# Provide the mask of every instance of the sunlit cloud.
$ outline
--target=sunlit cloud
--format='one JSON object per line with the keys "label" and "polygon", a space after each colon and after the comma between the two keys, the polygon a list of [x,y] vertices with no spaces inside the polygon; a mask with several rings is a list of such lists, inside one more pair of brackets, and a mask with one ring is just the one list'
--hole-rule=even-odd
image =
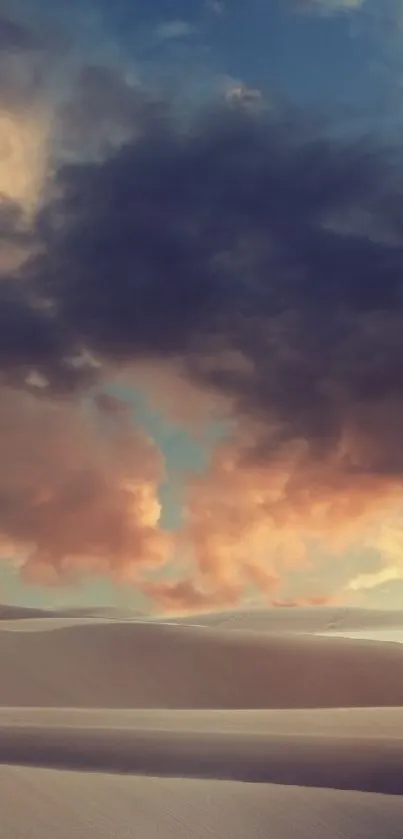
{"label": "sunlit cloud", "polygon": [[392,566],[383,568],[376,572],[363,574],[359,575],[351,580],[348,584],[347,588],[351,591],[356,592],[373,589],[385,583],[403,579],[403,566],[399,567]]}
{"label": "sunlit cloud", "polygon": [[159,526],[161,506],[158,496],[158,487],[164,475],[163,458],[147,435],[132,423],[126,405],[107,397],[98,399],[91,411],[79,405],[53,402],[4,388],[1,393],[0,424],[0,449],[2,465],[0,480],[0,551],[3,558],[18,557],[20,572],[26,581],[40,585],[58,585],[75,582],[88,573],[108,575],[116,581],[136,583],[146,571],[163,565],[169,559],[170,539]]}
{"label": "sunlit cloud", "polygon": [[33,211],[41,195],[47,170],[47,163],[48,143],[50,131],[50,117],[39,109],[36,113],[0,113],[0,194],[13,201],[17,202],[29,212]]}

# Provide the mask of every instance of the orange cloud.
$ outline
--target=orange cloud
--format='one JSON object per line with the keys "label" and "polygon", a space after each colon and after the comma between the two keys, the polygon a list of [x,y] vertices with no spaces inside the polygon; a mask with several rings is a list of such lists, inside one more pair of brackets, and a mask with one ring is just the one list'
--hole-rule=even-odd
{"label": "orange cloud", "polygon": [[315,595],[289,599],[278,599],[272,600],[270,605],[276,608],[294,608],[307,606],[310,607],[317,607],[329,605],[335,602],[335,598],[330,595]]}
{"label": "orange cloud", "polygon": [[[402,544],[403,532],[400,524],[400,544],[397,540],[397,519],[392,517],[394,528],[385,526],[385,512],[396,510],[402,499],[402,479],[398,476],[354,472],[346,464],[346,441],[322,458],[314,459],[303,441],[267,457],[250,458],[251,444],[256,445],[256,439],[246,437],[219,445],[214,453],[209,471],[206,475],[192,477],[189,487],[185,535],[194,557],[201,585],[217,591],[233,590],[234,586],[242,593],[252,581],[273,603],[273,590],[282,582],[288,582],[295,568],[308,568],[312,563],[309,544],[322,545],[325,552],[342,555],[348,548],[358,544],[379,550],[387,562],[397,563],[396,546]],[[331,595],[298,598],[299,603],[316,605],[328,601]]]}
{"label": "orange cloud", "polygon": [[28,211],[34,210],[39,199],[46,171],[47,157],[47,145],[50,127],[49,120],[45,112],[38,108],[24,113],[0,111],[0,194],[16,202]]}
{"label": "orange cloud", "polygon": [[51,102],[46,89],[45,73],[46,63],[45,54],[40,50],[25,48],[25,42],[17,49],[5,49],[0,51],[0,196],[15,202],[30,216],[37,208],[48,173],[51,131],[53,118]]}
{"label": "orange cloud", "polygon": [[0,413],[0,541],[2,556],[17,556],[23,577],[28,581],[47,585],[77,580],[81,574],[93,572],[109,574],[117,581],[136,581],[145,569],[158,567],[168,559],[171,539],[159,528],[160,508],[157,488],[165,472],[162,457],[148,437],[119,415],[104,432],[98,412],[87,412],[76,404],[51,402],[3,388],[1,394]]}
{"label": "orange cloud", "polygon": [[240,599],[242,592],[236,585],[223,587],[214,590],[202,589],[195,580],[189,578],[178,581],[154,581],[141,584],[141,591],[152,600],[158,610],[166,614],[182,615],[228,608],[235,605]]}
{"label": "orange cloud", "polygon": [[[83,574],[98,573],[111,575],[116,581],[135,584],[161,611],[178,614],[224,608],[237,604],[253,585],[271,606],[318,605],[334,602],[338,592],[304,594],[291,588],[293,571],[311,566],[309,543],[313,541],[336,555],[357,544],[379,550],[386,566],[401,567],[403,533],[397,512],[403,492],[400,476],[351,471],[352,453],[363,460],[367,448],[350,434],[332,452],[315,460],[303,441],[259,457],[259,430],[251,427],[215,448],[208,473],[190,477],[185,500],[185,522],[180,534],[168,535],[160,526],[159,485],[165,476],[162,457],[144,433],[134,426],[129,404],[105,392],[95,397],[91,411],[72,402],[52,401],[3,388],[0,406],[0,531],[2,556],[13,557],[27,582],[55,585],[76,580]],[[175,581],[145,580],[145,572],[157,570],[174,557],[182,559],[189,555],[194,571]],[[283,583],[292,594],[282,597],[279,588]]]}

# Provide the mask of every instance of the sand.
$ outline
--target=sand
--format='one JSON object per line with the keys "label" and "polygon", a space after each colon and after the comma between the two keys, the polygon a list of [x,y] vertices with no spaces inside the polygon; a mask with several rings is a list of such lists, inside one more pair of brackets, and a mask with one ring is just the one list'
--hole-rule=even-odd
{"label": "sand", "polygon": [[403,820],[403,644],[334,637],[331,632],[403,630],[403,616],[398,613],[324,608],[253,610],[166,621],[148,620],[125,610],[73,610],[65,613],[3,607],[0,614],[0,839],[86,839],[93,837],[152,839],[305,839],[401,839]]}

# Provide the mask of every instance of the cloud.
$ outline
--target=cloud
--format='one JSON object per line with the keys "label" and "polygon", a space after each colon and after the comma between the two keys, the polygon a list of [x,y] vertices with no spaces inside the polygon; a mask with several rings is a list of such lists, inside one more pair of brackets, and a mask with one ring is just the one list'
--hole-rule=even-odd
{"label": "cloud", "polygon": [[[241,599],[244,593],[243,587],[235,585],[213,589],[205,588],[194,580],[189,578],[177,581],[150,581],[140,584],[140,589],[152,602],[153,606],[157,611],[161,611],[165,614],[182,615],[211,612],[236,606]],[[276,608],[319,607],[331,604],[335,599],[330,595],[314,595],[289,599],[273,598],[273,591],[270,596],[265,597],[267,605]]]}
{"label": "cloud", "polygon": [[153,95],[121,68],[88,63],[79,68],[72,82],[69,94],[57,110],[57,137],[60,156],[68,159],[87,158],[98,159],[128,141],[142,136],[144,125],[153,120],[160,123],[168,114],[167,104],[158,95]]}
{"label": "cloud", "polygon": [[306,537],[321,540],[341,551],[389,504],[397,504],[401,496],[403,459],[399,433],[403,416],[402,365],[402,282],[403,252],[400,230],[399,158],[365,141],[337,140],[311,134],[306,125],[223,103],[185,129],[180,119],[144,117],[142,134],[100,159],[63,166],[56,177],[54,196],[37,217],[41,245],[22,276],[31,297],[9,300],[7,319],[15,325],[3,353],[3,367],[32,364],[55,388],[65,357],[83,347],[110,370],[138,363],[179,365],[180,373],[213,404],[223,396],[233,437],[217,451],[205,478],[189,482],[184,538],[191,546],[203,590],[216,592],[248,587],[253,579],[269,586],[283,568],[307,561]]}
{"label": "cloud", "polygon": [[377,571],[377,572],[361,574],[349,581],[347,588],[351,591],[359,591],[373,589],[384,584],[384,583],[403,579],[403,568],[396,566],[387,566]]}
{"label": "cloud", "polygon": [[29,211],[35,206],[41,191],[46,170],[46,147],[49,125],[45,114],[39,112],[22,114],[3,111],[0,115],[0,194],[18,203]]}
{"label": "cloud", "polygon": [[158,487],[164,473],[164,464],[160,454],[144,433],[133,426],[126,416],[124,407],[100,397],[97,410],[91,412],[71,403],[42,400],[6,388],[1,391],[0,420],[0,455],[2,466],[0,480],[0,546],[2,557],[17,558],[25,581],[43,585],[58,585],[78,580],[85,573],[108,574],[117,581],[135,582],[143,573],[164,563],[169,555],[170,539],[159,527],[160,506],[158,498]]}
{"label": "cloud", "polygon": [[215,591],[232,590],[236,585],[245,593],[252,583],[271,603],[276,589],[281,584],[291,584],[296,571],[305,572],[308,581],[314,555],[317,570],[325,581],[327,568],[322,555],[333,562],[350,548],[378,550],[388,564],[393,560],[402,567],[397,549],[400,529],[397,516],[389,528],[385,529],[385,518],[402,503],[402,477],[396,477],[346,472],[341,451],[335,451],[319,458],[312,457],[306,442],[288,444],[277,452],[265,453],[251,459],[249,444],[255,446],[256,436],[221,443],[216,447],[210,468],[204,475],[189,480],[185,518],[185,537],[195,559],[199,584]]}
{"label": "cloud", "polygon": [[41,38],[34,32],[30,26],[22,22],[4,16],[0,16],[0,51],[16,52],[27,51],[35,51],[42,48]]}
{"label": "cloud", "polygon": [[185,615],[200,612],[206,612],[228,608],[237,604],[241,598],[242,590],[238,587],[210,590],[199,587],[194,579],[185,579],[178,581],[150,581],[140,584],[140,589],[153,603],[155,608],[165,614]]}
{"label": "cloud", "polygon": [[343,444],[345,471],[400,471],[400,460],[396,462],[399,438],[401,330],[401,278],[403,250],[400,240],[398,165],[394,174],[393,157],[363,141],[337,141],[306,135],[304,127],[275,121],[271,116],[226,106],[184,131],[180,121],[150,119],[139,137],[102,161],[72,165],[60,169],[55,197],[39,217],[38,229],[42,232],[42,254],[29,265],[30,289],[49,300],[73,346],[83,346],[112,364],[144,360],[180,361],[190,381],[228,397],[238,418],[254,419],[267,454],[284,443],[305,440],[313,457]]}
{"label": "cloud", "polygon": [[223,102],[186,125],[172,110],[142,111],[142,129],[133,139],[97,158],[60,167],[52,195],[37,217],[38,253],[22,271],[21,297],[12,297],[12,280],[3,285],[9,331],[2,357],[4,370],[31,365],[57,389],[68,358],[83,349],[101,362],[100,373],[138,365],[172,365],[208,403],[226,408],[230,439],[216,451],[206,477],[189,481],[183,538],[194,556],[202,592],[244,590],[254,579],[262,587],[290,568],[308,562],[307,543],[316,539],[340,552],[363,537],[366,544],[382,545],[373,525],[390,505],[400,504],[403,468],[400,431],[403,418],[403,393],[401,381],[403,320],[400,161],[398,153],[365,140],[337,139],[312,131],[306,122]]}
{"label": "cloud", "polygon": [[44,77],[46,61],[43,51],[34,49],[35,41],[35,32],[21,26],[11,20],[1,19],[0,24],[0,196],[15,201],[27,211],[33,210],[37,203],[47,174],[48,144],[50,134],[51,116],[44,94]]}
{"label": "cloud", "polygon": [[[10,503],[4,490],[4,538],[8,544],[31,545],[26,574],[74,574],[101,521],[100,564],[115,574],[132,567],[124,550],[108,534],[119,532],[135,556],[165,556],[166,537],[157,528],[157,469],[151,482],[132,464],[122,463],[119,442],[102,463],[103,442],[98,446],[74,402],[60,409],[59,393],[80,394],[88,381],[138,372],[156,400],[162,400],[182,419],[194,424],[198,412],[227,418],[229,439],[217,447],[205,477],[189,479],[180,544],[185,544],[195,564],[195,577],[153,588],[155,596],[170,609],[224,603],[257,584],[269,600],[288,570],[310,563],[309,543],[317,541],[339,552],[360,540],[384,552],[389,564],[390,540],[380,526],[383,515],[401,504],[403,460],[400,436],[403,417],[403,312],[402,163],[399,151],[365,139],[333,137],[301,117],[263,108],[261,93],[244,88],[192,116],[147,90],[122,69],[79,59],[55,99],[48,88],[50,57],[11,25],[0,27],[0,121],[8,149],[0,175],[0,377],[25,420],[16,425],[30,475],[29,451],[38,448],[47,464],[47,449],[40,430],[55,421],[60,441],[50,456],[62,477],[68,468],[63,453],[76,439],[78,461],[94,479],[74,478],[99,496],[76,535],[86,543],[70,545],[68,479],[32,512],[31,485]],[[109,397],[97,401],[105,425],[126,421]],[[143,445],[134,430],[130,445],[139,453]],[[47,534],[45,522],[61,522],[57,531]],[[46,485],[59,485],[52,471]],[[145,510],[155,510],[145,526]]]}
{"label": "cloud", "polygon": [[205,7],[208,12],[214,15],[220,16],[226,13],[226,4],[225,0],[205,0]]}
{"label": "cloud", "polygon": [[155,36],[158,41],[166,41],[186,39],[198,33],[198,28],[186,21],[178,19],[164,22],[159,25],[155,31]]}
{"label": "cloud", "polygon": [[287,608],[310,607],[317,607],[326,606],[334,602],[333,596],[321,595],[317,595],[319,596],[303,597],[292,599],[276,600],[272,601],[271,605],[276,608]]}
{"label": "cloud", "polygon": [[302,13],[312,13],[321,14],[326,16],[355,11],[362,8],[367,2],[367,0],[291,0],[293,6],[296,11]]}

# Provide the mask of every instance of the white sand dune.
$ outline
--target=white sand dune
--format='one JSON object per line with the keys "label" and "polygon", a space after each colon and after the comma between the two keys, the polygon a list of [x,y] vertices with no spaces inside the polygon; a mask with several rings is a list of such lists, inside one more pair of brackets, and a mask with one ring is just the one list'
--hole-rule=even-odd
{"label": "white sand dune", "polygon": [[53,616],[56,614],[54,611],[35,608],[21,607],[12,605],[0,604],[0,621],[10,621],[34,618],[32,619],[46,618],[49,616]]}
{"label": "white sand dune", "polygon": [[251,631],[292,632],[312,632],[370,630],[403,629],[403,610],[382,610],[359,608],[327,607],[290,607],[284,606],[273,608],[236,609],[232,611],[195,615],[180,618],[176,621],[181,624],[207,626]]}
{"label": "white sand dune", "polygon": [[281,609],[202,616],[169,623],[141,619],[133,613],[116,610],[73,610],[69,612],[0,609],[0,835],[12,839],[84,839],[88,837],[224,839],[305,839],[401,839],[403,819],[403,645],[328,636],[334,631],[403,629],[403,618],[399,614],[332,609]]}
{"label": "white sand dune", "polygon": [[47,610],[36,608],[23,607],[0,604],[0,626],[6,622],[32,622],[46,618],[48,620],[60,621],[75,619],[79,621],[89,619],[120,620],[146,620],[147,618],[140,613],[134,610],[111,606],[97,607],[81,607]]}
{"label": "white sand dune", "polygon": [[310,789],[230,782],[179,780],[115,776],[106,774],[88,775],[72,772],[7,767],[0,770],[0,795],[1,835],[10,839],[109,839],[402,839],[403,802],[401,798],[365,793]]}
{"label": "white sand dune", "polygon": [[378,643],[293,634],[275,634],[134,622],[73,622],[70,627],[48,629],[46,620],[44,631],[0,631],[0,672],[7,675],[0,682],[0,706],[98,707],[111,708],[149,707],[218,709],[401,706],[403,702],[403,645]]}
{"label": "white sand dune", "polygon": [[0,707],[0,730],[9,725],[17,727],[30,727],[45,726],[50,728],[97,729],[120,729],[136,731],[160,731],[194,733],[215,732],[266,734],[294,734],[373,737],[403,738],[403,708],[328,708],[273,710],[207,710],[68,708],[31,707]]}
{"label": "white sand dune", "polygon": [[38,725],[17,725],[10,723],[0,727],[0,761],[8,764],[99,772],[129,773],[142,775],[205,778],[332,788],[342,790],[357,790],[388,794],[403,795],[403,737],[362,736],[331,734],[274,734],[233,731],[190,731],[113,727],[109,728]]}
{"label": "white sand dune", "polygon": [[133,609],[114,606],[92,607],[80,607],[48,610],[0,604],[0,625],[6,621],[33,621],[44,618],[60,621],[75,619],[79,621],[87,619],[100,619],[118,621],[147,621],[160,623],[217,627],[250,631],[293,632],[310,632],[398,629],[403,629],[403,610],[395,610],[335,607],[286,607],[266,608],[258,607],[197,614],[184,617],[174,617],[170,619],[150,618]]}

